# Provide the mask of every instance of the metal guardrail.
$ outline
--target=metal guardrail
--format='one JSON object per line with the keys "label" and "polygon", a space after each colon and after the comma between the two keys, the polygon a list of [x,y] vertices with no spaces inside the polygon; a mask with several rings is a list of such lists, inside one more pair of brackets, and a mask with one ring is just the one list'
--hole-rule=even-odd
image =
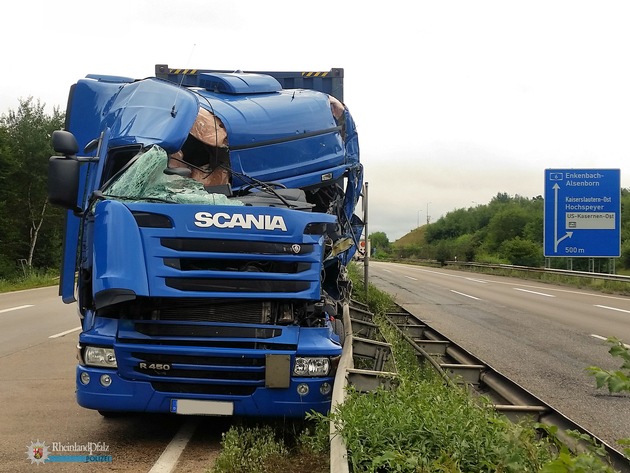
{"label": "metal guardrail", "polygon": [[[443,377],[448,385],[466,384],[493,402],[495,409],[514,422],[525,416],[532,417],[539,423],[558,427],[557,438],[572,450],[578,452],[588,450],[589,444],[583,441],[577,441],[566,432],[572,430],[587,435],[605,448],[611,465],[619,472],[630,473],[630,459],[526,390],[438,332],[416,316],[401,308],[398,312],[386,314],[386,319],[415,350],[418,358],[430,362]],[[395,377],[395,373],[382,371],[391,353],[391,347],[379,339],[380,331],[372,321],[372,314],[365,308],[354,303],[352,307],[345,305],[343,314],[345,338],[341,361],[336,375],[331,410],[336,410],[344,401],[348,384],[352,384],[360,391],[371,391]],[[349,473],[347,449],[342,437],[331,421],[330,430],[330,473]],[[355,356],[367,358],[372,369],[354,369]]]}
{"label": "metal guardrail", "polygon": [[[343,309],[343,323],[345,336],[343,345],[341,358],[338,366],[333,388],[331,407],[331,413],[337,412],[338,406],[344,403],[348,382],[347,375],[348,371],[354,367],[352,347],[353,343],[353,335],[349,311],[349,304],[345,303]],[[349,468],[345,442],[341,435],[337,430],[334,422],[330,422],[329,439],[330,437],[330,473],[349,473]]]}
{"label": "metal guardrail", "polygon": [[[531,273],[543,273],[594,279],[613,281],[630,282],[630,276],[624,275],[602,273],[585,271],[567,270],[551,268],[545,268],[503,264],[497,264],[470,262],[451,261],[445,261],[443,264],[447,266],[466,267],[473,267],[501,270],[510,270]],[[433,264],[441,264],[436,261],[427,261]]]}
{"label": "metal guardrail", "polygon": [[[387,343],[380,340],[380,330],[376,324],[372,323],[372,315],[367,308],[355,301],[351,308],[349,304],[344,304],[343,317],[345,338],[340,361],[335,378],[332,396],[331,413],[336,412],[339,406],[345,402],[347,387],[351,385],[360,392],[367,392],[376,390],[380,386],[387,385],[396,374],[382,370],[388,365],[391,357],[391,346]],[[349,473],[349,468],[347,452],[345,442],[332,421],[329,432],[330,446],[330,473]],[[362,368],[355,368],[355,359],[361,363]]]}
{"label": "metal guardrail", "polygon": [[[515,422],[525,415],[544,425],[557,426],[557,438],[575,452],[589,451],[590,443],[576,440],[566,432],[575,431],[586,435],[604,447],[611,465],[620,472],[630,473],[630,460],[620,452],[531,393],[521,386],[495,370],[485,363],[406,310],[402,309],[398,313],[386,315],[386,319],[395,326],[402,337],[411,344],[420,356],[434,365],[440,365],[436,370],[442,374],[448,375],[452,382],[469,385],[477,392],[487,397],[493,402],[495,410],[505,415],[509,419]],[[434,348],[438,342],[442,345],[438,349]],[[419,333],[413,327],[420,327]]]}

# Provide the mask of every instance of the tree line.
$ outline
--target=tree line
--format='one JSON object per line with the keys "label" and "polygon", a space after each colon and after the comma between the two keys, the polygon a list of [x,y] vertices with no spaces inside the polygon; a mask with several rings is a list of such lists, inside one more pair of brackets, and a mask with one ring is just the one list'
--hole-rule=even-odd
{"label": "tree line", "polygon": [[[498,263],[536,267],[542,267],[545,263],[543,252],[544,198],[540,196],[529,198],[500,192],[488,203],[451,211],[433,223],[419,227],[395,242],[390,243],[385,233],[379,232],[370,235],[372,251],[375,256],[438,260],[442,262],[455,260],[471,262]],[[621,189],[621,257],[615,260],[616,269],[630,269],[630,189]],[[576,270],[588,270],[588,258],[572,258],[571,267]],[[609,272],[610,258],[596,258],[596,271]],[[570,258],[550,258],[551,267],[563,268],[567,266]]]}
{"label": "tree line", "polygon": [[[64,128],[65,114],[55,107],[50,114],[45,111],[45,105],[31,97],[19,101],[18,108],[0,116],[0,279],[11,279],[34,270],[58,269],[62,251],[65,211],[47,203],[47,172],[48,160],[54,153],[51,142],[52,131]],[[511,264],[538,267],[544,264],[543,237],[544,200],[542,196],[531,198],[499,192],[489,203],[453,210],[433,223],[419,227],[392,244],[383,231],[369,235],[373,256],[426,259],[442,261],[453,260]],[[630,270],[630,189],[621,189],[621,257],[616,261],[617,268]],[[588,269],[586,258],[575,258],[572,262],[573,269]],[[551,258],[553,267],[564,267],[567,258]],[[609,259],[601,259],[596,270],[608,271]]]}
{"label": "tree line", "polygon": [[20,100],[17,110],[10,110],[5,114],[0,115],[0,279],[11,279],[34,270],[58,269],[62,251],[63,229],[65,212],[58,208],[51,206],[47,201],[47,169],[49,157],[54,154],[51,142],[52,131],[63,128],[65,116],[56,108],[50,113],[45,112],[45,105],[31,98]]}

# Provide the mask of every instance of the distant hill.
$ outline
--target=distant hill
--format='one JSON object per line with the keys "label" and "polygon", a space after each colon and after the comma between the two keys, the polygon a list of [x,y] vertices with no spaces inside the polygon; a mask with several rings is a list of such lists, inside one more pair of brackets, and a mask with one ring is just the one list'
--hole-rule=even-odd
{"label": "distant hill", "polygon": [[397,247],[420,245],[425,243],[425,236],[426,226],[423,225],[411,231],[407,234],[392,243],[392,246]]}

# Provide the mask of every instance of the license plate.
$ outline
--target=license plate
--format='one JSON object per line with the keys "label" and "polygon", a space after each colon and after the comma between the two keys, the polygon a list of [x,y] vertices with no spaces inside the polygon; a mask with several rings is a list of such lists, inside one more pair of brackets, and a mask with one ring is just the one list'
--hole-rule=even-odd
{"label": "license plate", "polygon": [[171,399],[170,412],[182,415],[206,415],[229,416],[233,415],[233,402],[199,400],[181,399]]}

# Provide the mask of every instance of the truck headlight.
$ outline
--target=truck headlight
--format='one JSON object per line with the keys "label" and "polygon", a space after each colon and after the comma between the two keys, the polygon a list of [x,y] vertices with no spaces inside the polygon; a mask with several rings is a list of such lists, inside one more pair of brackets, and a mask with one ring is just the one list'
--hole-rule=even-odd
{"label": "truck headlight", "polygon": [[325,376],[329,374],[331,366],[330,359],[327,357],[296,357],[293,372],[293,376],[311,377]]}
{"label": "truck headlight", "polygon": [[94,367],[113,368],[117,368],[116,356],[113,348],[109,348],[86,346],[84,349],[83,358],[85,365]]}

